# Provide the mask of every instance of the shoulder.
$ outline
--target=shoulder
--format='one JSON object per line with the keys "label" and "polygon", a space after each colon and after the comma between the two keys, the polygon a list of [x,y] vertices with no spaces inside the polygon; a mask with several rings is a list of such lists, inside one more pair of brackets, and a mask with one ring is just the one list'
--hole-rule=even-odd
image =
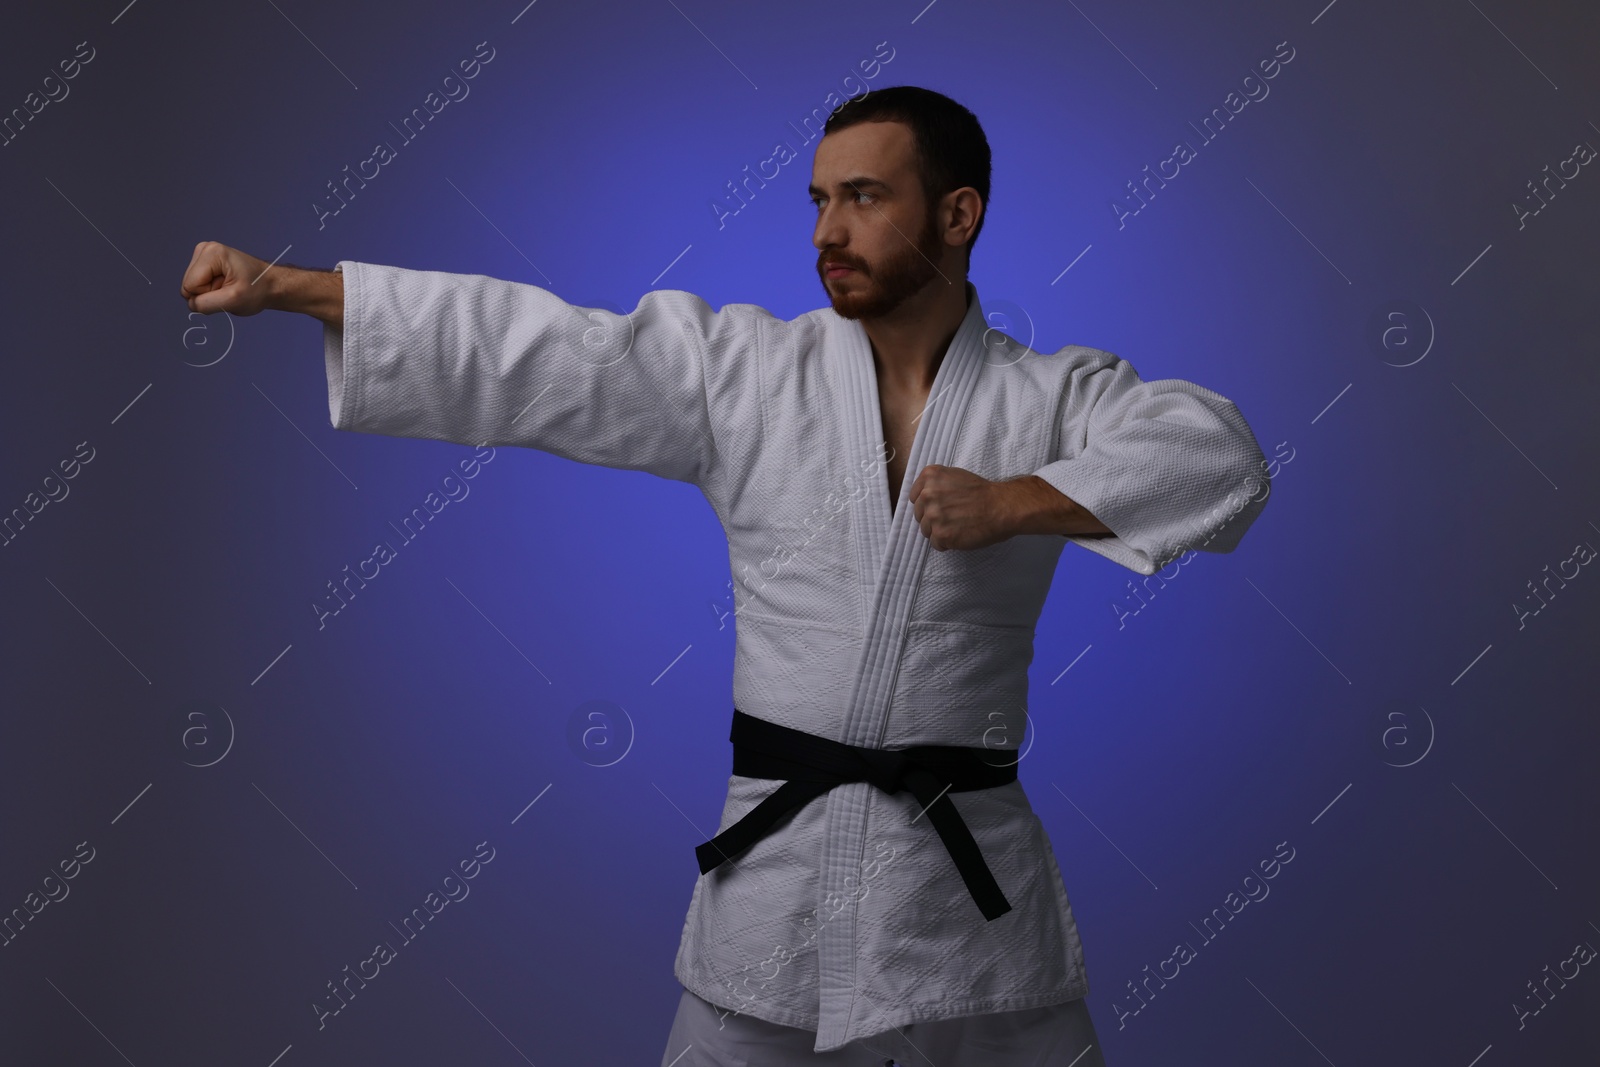
{"label": "shoulder", "polygon": [[1126,366],[1129,373],[1133,369],[1116,354],[1091,346],[1070,344],[1051,351],[999,329],[990,328],[985,331],[981,342],[985,364],[1006,377],[1028,383],[1050,393],[1059,393],[1078,379],[1110,369],[1113,373]]}

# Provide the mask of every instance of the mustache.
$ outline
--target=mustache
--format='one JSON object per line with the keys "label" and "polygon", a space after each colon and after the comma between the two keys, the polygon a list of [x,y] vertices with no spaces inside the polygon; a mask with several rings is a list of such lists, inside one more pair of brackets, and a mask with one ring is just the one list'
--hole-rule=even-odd
{"label": "mustache", "polygon": [[819,272],[825,271],[825,265],[831,262],[841,266],[846,266],[863,273],[867,272],[865,264],[856,258],[836,253],[825,253],[818,257],[816,267]]}

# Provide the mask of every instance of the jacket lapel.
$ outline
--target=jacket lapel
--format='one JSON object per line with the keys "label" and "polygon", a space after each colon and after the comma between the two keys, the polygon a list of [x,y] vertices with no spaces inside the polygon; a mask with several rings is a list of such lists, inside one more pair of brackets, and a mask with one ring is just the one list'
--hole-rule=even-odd
{"label": "jacket lapel", "polygon": [[[969,308],[938,369],[928,403],[918,422],[899,497],[890,517],[886,471],[880,468],[874,484],[874,503],[861,511],[856,550],[863,588],[870,581],[862,624],[863,640],[839,741],[849,744],[882,748],[889,702],[905,640],[907,622],[929,547],[906,498],[918,472],[928,464],[945,464],[952,455],[958,428],[985,362],[983,342],[986,325],[975,288],[968,282]],[[819,982],[819,1048],[840,1043],[847,1030],[855,1001],[856,956],[863,943],[857,929],[855,896],[850,893],[865,847],[873,784],[854,781],[837,786],[826,794],[825,828],[819,876],[819,909],[830,900],[848,900],[831,920],[821,926],[817,942]],[[859,322],[845,321],[844,363],[845,435],[853,455],[868,454],[884,441],[875,370],[869,340]]]}
{"label": "jacket lapel", "polygon": [[[917,475],[928,464],[949,464],[961,420],[985,362],[983,340],[987,326],[975,287],[968,281],[969,308],[941,362],[914,435],[899,494],[891,514],[886,466],[876,464],[870,502],[862,510],[855,546],[866,616],[859,620],[864,637],[862,656],[855,671],[855,688],[845,720],[844,744],[878,746],[884,731],[889,691],[907,620],[929,547],[907,498]],[[844,358],[846,436],[851,456],[874,455],[885,445],[879,391],[869,338],[859,321],[844,320],[846,342]]]}

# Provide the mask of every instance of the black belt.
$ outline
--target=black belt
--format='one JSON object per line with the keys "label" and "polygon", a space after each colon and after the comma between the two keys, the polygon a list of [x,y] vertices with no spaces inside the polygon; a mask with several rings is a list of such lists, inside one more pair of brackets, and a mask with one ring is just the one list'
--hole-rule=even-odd
{"label": "black belt", "polygon": [[730,736],[734,747],[733,774],[743,777],[784,780],[784,784],[732,826],[695,849],[702,875],[711,871],[767,835],[779,820],[840,784],[865,780],[892,795],[906,788],[920,801],[979,909],[991,921],[1011,910],[963,819],[947,793],[999,787],[1017,780],[1016,762],[997,767],[983,757],[993,750],[929,745],[893,750],[853,746],[749,716],[735,708]]}

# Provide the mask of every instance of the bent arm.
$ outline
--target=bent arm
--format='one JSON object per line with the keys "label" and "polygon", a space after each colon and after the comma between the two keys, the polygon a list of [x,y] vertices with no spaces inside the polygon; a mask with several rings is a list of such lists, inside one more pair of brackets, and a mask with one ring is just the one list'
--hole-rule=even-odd
{"label": "bent arm", "polygon": [[1110,534],[1111,530],[1084,506],[1066,495],[1038,475],[1027,475],[1008,480],[1006,484],[1012,498],[1014,519],[1009,525],[1014,533],[1095,536]]}
{"label": "bent arm", "polygon": [[1055,459],[1034,474],[1069,500],[1070,509],[1057,504],[1057,516],[1086,510],[1109,534],[1069,533],[1069,539],[1138,573],[1151,574],[1187,551],[1231,552],[1264,508],[1270,490],[1266,461],[1248,424],[1231,400],[1180,378],[1142,381],[1130,363],[1098,349],[1079,349],[1086,354],[1072,370],[1062,399]]}

